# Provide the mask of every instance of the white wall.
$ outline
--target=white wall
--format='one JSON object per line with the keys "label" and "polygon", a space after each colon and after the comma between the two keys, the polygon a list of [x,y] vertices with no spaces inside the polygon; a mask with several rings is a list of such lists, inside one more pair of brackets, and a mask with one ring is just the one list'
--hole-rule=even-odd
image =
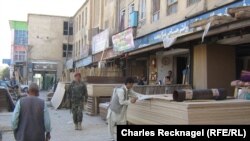
{"label": "white wall", "polygon": [[168,58],[169,58],[169,62],[171,62],[167,65],[163,65],[162,62],[162,58],[166,56],[166,55],[163,55],[163,52],[158,52],[156,53],[157,59],[157,67],[158,75],[158,79],[157,79],[158,81],[161,80],[163,81],[163,78],[167,75],[169,70],[173,71],[173,55],[167,55]]}

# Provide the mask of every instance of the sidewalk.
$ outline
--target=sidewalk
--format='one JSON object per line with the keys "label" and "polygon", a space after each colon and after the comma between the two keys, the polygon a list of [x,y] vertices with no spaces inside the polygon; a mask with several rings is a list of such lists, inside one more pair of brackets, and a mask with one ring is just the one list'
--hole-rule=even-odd
{"label": "sidewalk", "polygon": [[[72,119],[72,115],[69,110],[65,109],[56,110],[52,107],[49,107],[49,111],[52,125],[51,140],[49,141],[107,141],[109,140],[108,129],[106,122],[102,120],[100,116],[90,116],[85,113],[87,112],[84,112],[83,117],[83,129],[82,131],[74,130],[74,125]],[[13,133],[11,130],[10,123],[11,113],[0,113],[0,131],[3,131],[2,135],[3,137],[2,141],[14,141]],[[42,99],[45,94],[46,96],[46,92],[41,92]],[[47,104],[50,105],[50,103]]]}

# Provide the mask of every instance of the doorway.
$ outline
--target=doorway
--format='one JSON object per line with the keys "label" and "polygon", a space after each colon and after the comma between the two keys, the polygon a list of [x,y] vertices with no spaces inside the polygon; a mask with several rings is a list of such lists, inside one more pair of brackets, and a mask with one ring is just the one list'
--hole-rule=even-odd
{"label": "doorway", "polygon": [[183,55],[179,56],[176,56],[175,59],[176,64],[175,71],[176,83],[179,84],[185,84],[189,82],[189,78],[188,75],[189,77],[188,63],[189,65],[188,60],[188,55]]}

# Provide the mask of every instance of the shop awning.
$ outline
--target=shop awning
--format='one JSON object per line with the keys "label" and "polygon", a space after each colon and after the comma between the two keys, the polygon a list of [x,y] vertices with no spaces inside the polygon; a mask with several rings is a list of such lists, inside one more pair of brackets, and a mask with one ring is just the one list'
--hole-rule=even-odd
{"label": "shop awning", "polygon": [[[241,29],[248,27],[250,27],[250,19],[245,19],[247,20],[239,20],[232,22],[220,25],[215,27],[211,27],[211,28],[208,32],[206,36],[207,37],[219,34],[230,31]],[[201,30],[190,34],[179,37],[177,39],[175,43],[172,47],[174,48],[175,47],[174,45],[183,43],[188,42],[194,40],[200,39],[200,41],[203,35],[204,31],[205,30]],[[128,53],[129,57],[130,56],[154,50],[162,48],[164,48],[163,46],[163,42],[161,42],[161,43],[150,46],[149,47],[139,48],[135,50]],[[244,35],[247,36],[249,35]]]}

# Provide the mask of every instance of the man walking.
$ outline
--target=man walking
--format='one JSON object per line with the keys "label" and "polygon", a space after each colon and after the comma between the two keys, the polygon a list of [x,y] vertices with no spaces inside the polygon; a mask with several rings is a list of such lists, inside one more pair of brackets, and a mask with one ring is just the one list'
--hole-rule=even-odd
{"label": "man walking", "polygon": [[75,126],[75,130],[82,130],[82,123],[83,113],[82,113],[84,106],[84,100],[86,103],[87,99],[87,89],[85,83],[84,84],[81,80],[81,74],[79,73],[77,73],[74,75],[75,79],[70,85],[69,88],[69,93],[68,97],[70,102],[71,107],[70,107],[73,114],[73,119]]}
{"label": "man walking", "polygon": [[39,89],[37,84],[33,83],[29,85],[28,96],[29,97],[22,98],[17,102],[12,117],[12,127],[14,131],[14,134],[16,141],[46,141],[50,139],[50,135],[51,129],[49,113],[47,107],[44,100],[38,98],[39,94]]}
{"label": "man walking", "polygon": [[117,140],[117,129],[116,125],[126,125],[127,123],[127,116],[126,118],[127,111],[128,104],[135,103],[139,96],[140,98],[141,94],[139,94],[133,91],[132,88],[134,84],[134,79],[130,77],[126,79],[125,83],[126,84],[122,86],[114,89],[110,105],[107,116],[109,133],[112,139],[113,140]]}

